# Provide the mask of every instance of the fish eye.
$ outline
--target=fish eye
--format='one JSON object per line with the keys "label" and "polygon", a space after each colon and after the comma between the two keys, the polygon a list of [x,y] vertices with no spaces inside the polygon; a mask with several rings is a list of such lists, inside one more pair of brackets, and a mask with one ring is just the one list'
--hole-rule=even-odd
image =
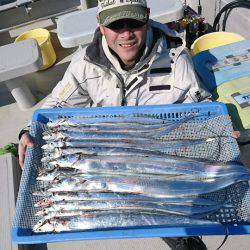
{"label": "fish eye", "polygon": [[66,225],[67,221],[66,220],[62,220],[61,223],[62,225]]}

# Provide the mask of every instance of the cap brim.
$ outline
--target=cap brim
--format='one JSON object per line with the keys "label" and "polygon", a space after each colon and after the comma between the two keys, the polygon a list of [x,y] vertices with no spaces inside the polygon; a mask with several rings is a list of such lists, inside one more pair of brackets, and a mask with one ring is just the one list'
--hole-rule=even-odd
{"label": "cap brim", "polygon": [[99,13],[99,24],[103,26],[106,26],[113,22],[114,22],[121,19],[134,19],[146,23],[148,19],[148,9],[139,5],[127,5],[125,6],[121,6],[106,10]]}

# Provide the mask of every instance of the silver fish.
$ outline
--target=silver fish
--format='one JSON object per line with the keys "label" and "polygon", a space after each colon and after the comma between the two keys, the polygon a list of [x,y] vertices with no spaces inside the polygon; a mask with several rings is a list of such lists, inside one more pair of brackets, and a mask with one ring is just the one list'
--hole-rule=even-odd
{"label": "silver fish", "polygon": [[[127,172],[117,170],[115,171],[106,168],[102,170],[98,171],[97,172],[98,168],[93,171],[86,170],[82,169],[66,168],[59,168],[55,167],[55,168],[50,170],[44,169],[43,170],[39,172],[38,176],[36,179],[40,181],[50,182],[54,182],[62,180],[70,176],[72,179],[72,177],[80,179],[89,177],[87,176],[99,177],[108,176],[106,175],[113,176],[123,176],[127,177],[130,176],[139,178],[150,179],[163,179],[172,178],[170,179],[179,178],[187,178],[187,176],[183,174],[178,171],[168,171],[168,173],[159,175],[160,174],[153,174],[155,173],[150,174],[133,171],[125,171]],[[119,167],[117,164],[115,167]],[[147,167],[148,166],[144,166],[143,168]],[[139,165],[135,165],[135,167],[137,166]]]}
{"label": "silver fish", "polygon": [[33,205],[36,207],[43,207],[48,206],[58,201],[100,201],[98,200],[107,201],[115,200],[138,201],[145,201],[158,203],[181,204],[189,205],[212,206],[219,205],[219,202],[207,198],[195,197],[188,197],[160,198],[156,198],[140,195],[133,194],[111,193],[96,193],[74,192],[56,192],[52,194],[45,193],[37,193],[36,191],[35,195],[39,195],[45,197]]}
{"label": "silver fish", "polygon": [[54,133],[50,135],[46,135],[42,137],[44,138],[42,139],[52,141],[50,140],[69,139],[90,140],[92,139],[97,140],[95,139],[110,140],[116,139],[123,140],[141,140],[145,141],[150,140],[152,139],[147,136],[142,136],[138,137],[138,136],[135,138],[134,134],[124,133],[101,132],[57,132],[59,133]]}
{"label": "silver fish", "polygon": [[[86,213],[82,216],[70,217],[57,217],[47,220],[41,222],[33,227],[33,232],[54,232],[69,231],[80,230],[95,229],[120,227],[146,226],[151,226],[156,225],[161,226],[168,225],[170,220],[172,225],[190,225],[190,219],[187,217],[162,214],[137,211],[138,212],[132,212],[128,210],[128,211],[109,212],[105,211],[101,213]],[[196,219],[191,220],[192,225],[218,225],[219,223],[206,220]]]}
{"label": "silver fish", "polygon": [[75,202],[64,201],[56,202],[47,207],[46,207],[39,211],[34,215],[39,216],[45,216],[51,213],[61,211],[86,210],[84,211],[99,210],[106,210],[110,211],[119,209],[120,210],[128,210],[132,211],[135,210],[157,212],[166,213],[179,215],[194,216],[198,217],[200,215],[204,216],[204,214],[208,214],[217,210],[221,208],[221,205],[209,206],[201,206],[180,204],[158,203],[146,201],[136,201],[118,200],[104,201],[100,200],[98,201],[73,201]]}
{"label": "silver fish", "polygon": [[175,174],[173,175],[190,174],[192,175],[197,174],[201,179],[202,177],[209,178],[213,178],[227,175],[233,173],[249,174],[249,171],[243,165],[236,163],[222,164],[224,163],[212,163],[205,161],[188,158],[169,156],[165,157],[156,155],[144,155],[140,156],[136,155],[103,156],[95,155],[90,156],[88,155],[75,154],[73,155],[67,155],[50,162],[46,165],[51,166],[56,166],[69,168],[80,169],[86,172],[100,172],[98,173],[104,172],[106,173],[114,171],[127,173],[128,172],[146,174]]}
{"label": "silver fish", "polygon": [[127,125],[128,124],[139,124],[144,125],[161,124],[165,123],[169,124],[170,123],[174,123],[170,121],[165,119],[161,119],[149,117],[141,117],[125,116],[123,117],[108,117],[102,118],[104,117],[84,118],[68,118],[66,119],[64,118],[53,121],[47,123],[48,128],[53,128],[59,126],[77,126],[92,125],[103,124],[108,125],[109,123],[112,127],[113,125],[114,124],[119,124],[119,125],[123,124]]}
{"label": "silver fish", "polygon": [[136,156],[136,155],[145,157],[154,156],[162,156],[166,157],[168,155],[164,153],[159,151],[152,151],[144,149],[125,148],[121,148],[115,147],[117,148],[101,147],[91,147],[89,148],[55,148],[54,151],[50,152],[46,152],[44,156],[41,160],[43,162],[48,162],[58,158],[62,156],[68,155],[72,155],[78,153],[78,154],[87,155],[131,155]]}
{"label": "silver fish", "polygon": [[[72,131],[69,126],[69,130],[63,131],[52,132],[50,133],[46,132],[43,137],[44,140],[54,140],[70,138],[77,139],[104,139],[108,138],[113,139],[111,138],[118,139],[116,138],[123,139],[130,139],[132,138],[137,140],[142,139],[147,139],[160,138],[180,126],[183,123],[179,121],[177,122],[171,122],[173,123],[168,125],[164,124],[159,127],[159,125],[150,125],[146,125],[147,127],[142,129],[139,127],[134,131],[134,125],[132,129],[129,128],[129,125],[127,129],[120,130],[122,127],[117,126],[117,124],[113,125],[111,130],[111,128],[101,131],[82,131],[78,129],[78,131]],[[116,126],[120,129],[117,131]],[[80,127],[75,127],[78,128]]]}
{"label": "silver fish", "polygon": [[54,151],[55,148],[65,148],[70,147],[74,148],[87,147],[99,147],[124,148],[145,149],[153,151],[158,151],[163,152],[172,149],[173,151],[178,148],[185,148],[187,147],[201,145],[205,143],[209,143],[215,139],[212,138],[191,140],[187,139],[183,140],[173,140],[169,141],[165,140],[147,139],[137,137],[129,138],[118,138],[109,137],[101,139],[99,138],[89,139],[74,139],[70,138],[66,139],[62,139],[54,141],[50,141],[42,146],[42,149],[49,151]]}
{"label": "silver fish", "polygon": [[45,189],[49,192],[74,191],[108,192],[116,192],[129,193],[142,194],[146,196],[166,198],[169,197],[176,197],[195,196],[212,192],[216,191],[235,183],[242,181],[246,181],[250,179],[250,174],[234,173],[222,177],[212,178],[206,180],[194,180],[196,179],[186,180],[183,179],[179,180],[166,180],[146,179],[138,178],[130,176],[126,178],[127,177],[95,177],[91,176],[88,178],[83,179],[79,179],[69,178],[62,180],[58,183],[49,184]]}
{"label": "silver fish", "polygon": [[[135,161],[131,156],[131,159],[127,159],[127,163],[125,158],[114,158],[104,157],[82,158],[82,159],[72,155],[72,157],[67,157],[67,159],[57,159],[48,163],[43,166],[44,170],[39,176],[39,178],[48,176],[49,179],[58,176],[56,168],[58,167],[63,169],[65,168],[74,170],[76,174],[85,173],[113,174],[129,175],[130,174],[145,174],[144,178],[146,174],[157,175],[173,175],[192,174],[196,173],[202,176],[208,177],[208,173],[206,173],[202,170],[193,168],[189,168],[188,163],[184,164],[164,161],[156,160],[152,160],[145,158],[137,158]],[[211,171],[208,165],[207,169],[210,170],[210,176],[214,173],[216,173]],[[46,171],[51,170],[47,175]]]}
{"label": "silver fish", "polygon": [[133,124],[122,124],[120,125],[115,123],[113,124],[97,124],[93,125],[93,124],[89,125],[79,126],[60,126],[49,129],[45,131],[44,131],[43,135],[47,135],[52,133],[61,132],[92,132],[96,131],[101,132],[124,133],[138,133],[143,134],[154,133],[154,131],[161,131],[165,129],[168,124],[164,123],[165,124],[158,124],[146,125],[131,123]]}

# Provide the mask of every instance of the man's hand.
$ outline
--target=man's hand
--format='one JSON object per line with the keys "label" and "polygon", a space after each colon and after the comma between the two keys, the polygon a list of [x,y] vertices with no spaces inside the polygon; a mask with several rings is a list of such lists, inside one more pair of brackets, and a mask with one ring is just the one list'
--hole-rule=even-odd
{"label": "man's hand", "polygon": [[238,131],[239,133],[237,139],[236,139],[240,145],[249,144],[250,142],[250,129],[244,129],[246,130]]}
{"label": "man's hand", "polygon": [[20,140],[18,147],[19,159],[19,163],[21,167],[22,168],[23,168],[25,157],[27,147],[33,147],[34,145],[34,143],[32,141],[28,132],[27,132],[23,134]]}
{"label": "man's hand", "polygon": [[249,144],[250,142],[250,129],[245,129],[247,130],[239,131],[235,131],[233,132],[233,136],[235,137],[237,141],[240,145]]}

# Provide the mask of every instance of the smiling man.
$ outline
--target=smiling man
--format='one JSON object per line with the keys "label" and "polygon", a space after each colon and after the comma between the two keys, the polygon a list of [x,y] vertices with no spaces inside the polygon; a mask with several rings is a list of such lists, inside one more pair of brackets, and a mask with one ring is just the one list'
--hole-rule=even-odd
{"label": "smiling man", "polygon": [[179,35],[174,31],[169,29],[166,25],[149,19],[150,10],[147,6],[146,0],[99,0],[98,15],[97,15],[99,26],[96,30],[92,43],[75,54],[63,78],[54,89],[50,97],[43,107],[45,108],[62,107],[90,107],[103,106],[171,104],[176,103],[186,103],[204,101],[210,99],[210,94],[202,87],[195,74],[191,60],[188,54],[185,50],[185,45]]}
{"label": "smiling man", "polygon": [[112,23],[106,26],[100,26],[100,30],[102,34],[106,39],[108,46],[111,51],[120,61],[121,64],[125,69],[128,65],[131,69],[140,57],[140,53],[142,52],[142,48],[145,44],[147,26],[145,22],[138,21],[127,19],[119,20]]}
{"label": "smiling man", "polygon": [[120,60],[121,65],[125,68],[132,68],[141,56],[142,49],[145,45],[148,25],[147,24],[149,17],[149,9],[147,8],[146,1],[133,1],[137,4],[128,4],[127,1],[100,1],[99,8],[99,14],[98,18],[100,25],[100,30],[102,34],[105,38],[109,48],[114,55]]}
{"label": "smiling man", "polygon": [[[96,30],[92,43],[75,54],[63,78],[54,89],[49,99],[48,99],[42,108],[68,107],[81,107],[150,105],[197,102],[210,100],[210,94],[201,86],[195,73],[189,56],[185,49],[184,43],[177,33],[168,29],[166,25],[154,21],[149,18],[150,11],[145,0],[99,0],[98,18],[99,26]],[[199,237],[185,238],[163,238],[172,249],[207,249]],[[19,154],[19,160],[21,167],[24,161],[26,146],[32,146],[28,131],[24,130],[20,133]]]}

